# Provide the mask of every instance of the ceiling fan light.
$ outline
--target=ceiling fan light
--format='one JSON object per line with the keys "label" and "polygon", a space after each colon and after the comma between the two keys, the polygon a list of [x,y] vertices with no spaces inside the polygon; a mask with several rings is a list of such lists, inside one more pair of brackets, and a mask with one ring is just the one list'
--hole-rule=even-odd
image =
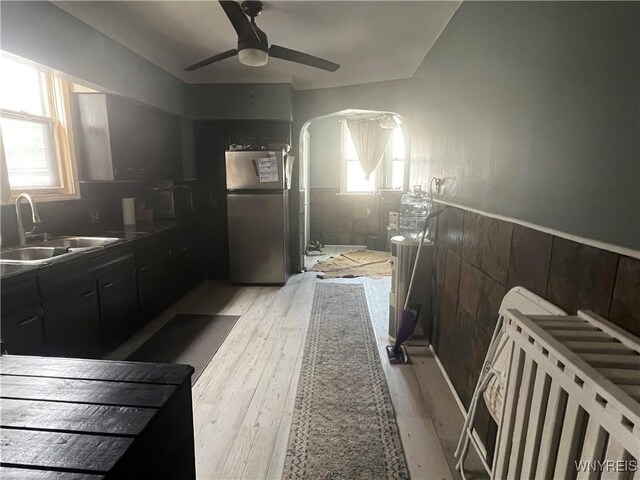
{"label": "ceiling fan light", "polygon": [[253,67],[257,67],[267,65],[269,56],[267,52],[263,50],[254,48],[246,48],[238,51],[238,57],[241,64]]}

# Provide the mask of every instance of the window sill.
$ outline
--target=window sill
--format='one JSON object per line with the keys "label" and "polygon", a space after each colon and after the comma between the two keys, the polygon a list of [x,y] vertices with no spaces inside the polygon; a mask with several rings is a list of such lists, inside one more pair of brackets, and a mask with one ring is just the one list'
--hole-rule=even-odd
{"label": "window sill", "polygon": [[[68,194],[61,193],[57,194],[37,194],[27,191],[32,198],[35,203],[55,202],[71,200],[77,200],[81,199],[80,193]],[[16,194],[12,194],[11,198],[7,201],[2,201],[2,205],[8,205],[15,204],[17,197],[20,193]]]}
{"label": "window sill", "polygon": [[374,196],[376,192],[338,192],[334,194],[336,195],[334,196]]}

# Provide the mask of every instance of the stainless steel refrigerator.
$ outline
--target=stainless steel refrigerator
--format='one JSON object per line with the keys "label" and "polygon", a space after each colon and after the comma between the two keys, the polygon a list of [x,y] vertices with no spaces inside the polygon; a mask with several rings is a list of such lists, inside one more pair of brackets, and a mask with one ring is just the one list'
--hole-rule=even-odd
{"label": "stainless steel refrigerator", "polygon": [[230,274],[232,282],[244,284],[285,284],[289,276],[290,264],[290,236],[289,195],[292,158],[283,151],[226,151],[226,169]]}

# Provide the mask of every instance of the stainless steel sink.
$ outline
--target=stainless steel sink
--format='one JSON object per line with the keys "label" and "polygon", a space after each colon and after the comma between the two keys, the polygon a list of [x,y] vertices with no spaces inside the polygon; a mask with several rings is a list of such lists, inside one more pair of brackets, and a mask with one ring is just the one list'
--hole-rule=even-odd
{"label": "stainless steel sink", "polygon": [[101,247],[120,240],[119,238],[107,237],[83,237],[77,236],[73,237],[69,236],[70,237],[60,237],[44,242],[39,243],[39,246],[70,248],[78,248]]}
{"label": "stainless steel sink", "polygon": [[0,251],[0,263],[7,264],[36,264],[49,263],[57,260],[63,258],[86,251],[97,249],[120,240],[119,238],[111,237],[90,237],[71,236],[67,237],[60,237],[29,246]]}
{"label": "stainless steel sink", "polygon": [[30,264],[43,263],[59,256],[67,255],[71,252],[66,251],[63,249],[52,247],[22,247],[0,252],[0,260],[4,263],[9,263]]}

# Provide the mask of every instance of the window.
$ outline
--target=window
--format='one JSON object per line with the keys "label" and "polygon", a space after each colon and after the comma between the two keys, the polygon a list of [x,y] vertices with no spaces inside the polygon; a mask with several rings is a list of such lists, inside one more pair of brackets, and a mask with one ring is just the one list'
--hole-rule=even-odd
{"label": "window", "polygon": [[379,188],[404,189],[405,142],[402,130],[399,126],[394,129],[388,143],[386,151],[379,165],[371,174],[369,180],[365,179],[364,172],[360,164],[350,132],[345,121],[342,121],[342,156],[341,193],[364,193],[373,192]]}
{"label": "window", "polygon": [[386,186],[395,189],[404,189],[405,146],[404,137],[401,127],[397,126],[392,133],[388,147],[387,177],[391,182]]}
{"label": "window", "polygon": [[351,193],[364,192],[373,192],[376,188],[376,178],[378,169],[370,174],[369,180],[366,180],[364,172],[358,158],[351,134],[347,126],[346,122],[342,122],[343,152],[344,163],[343,172],[343,186],[342,191]]}
{"label": "window", "polygon": [[12,57],[0,56],[0,130],[2,138],[2,152],[3,170],[8,178],[3,178],[3,190],[9,188],[10,196],[3,192],[3,199],[7,200],[12,199],[22,192],[28,192],[37,199],[59,200],[66,198],[77,198],[77,180],[72,145],[68,86],[66,81],[40,68],[18,60]]}

